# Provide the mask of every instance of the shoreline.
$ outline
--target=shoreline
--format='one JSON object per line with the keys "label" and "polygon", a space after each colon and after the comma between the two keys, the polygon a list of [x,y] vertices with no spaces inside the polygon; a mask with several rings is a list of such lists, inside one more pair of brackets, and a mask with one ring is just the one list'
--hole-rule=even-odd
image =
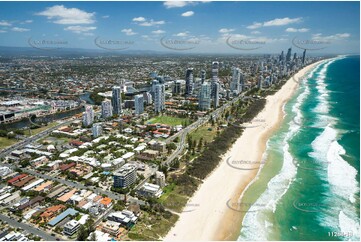
{"label": "shoreline", "polygon": [[225,161],[231,157],[230,160],[261,161],[265,152],[267,142],[273,133],[278,129],[282,122],[284,117],[283,106],[294,94],[299,84],[292,79],[302,77],[320,63],[325,60],[321,60],[307,66],[300,70],[288,79],[286,83],[274,95],[265,97],[267,101],[264,109],[252,120],[265,120],[262,124],[258,126],[250,128],[246,128],[243,133],[226,153],[217,168],[206,178],[198,189],[189,200],[187,204],[197,204],[197,208],[191,212],[182,212],[176,224],[171,228],[164,240],[235,240],[237,239],[245,212],[236,211],[236,209],[231,209],[228,204],[237,204],[243,193],[253,180],[257,178],[261,167],[249,170],[234,169]]}

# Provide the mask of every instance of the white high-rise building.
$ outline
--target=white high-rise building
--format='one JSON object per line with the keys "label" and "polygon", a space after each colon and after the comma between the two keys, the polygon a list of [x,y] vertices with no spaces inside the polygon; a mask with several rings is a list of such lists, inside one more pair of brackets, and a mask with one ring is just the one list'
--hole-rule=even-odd
{"label": "white high-rise building", "polygon": [[230,87],[232,93],[238,95],[240,93],[241,87],[240,81],[241,77],[241,70],[238,68],[233,68],[232,71],[232,78],[231,82]]}
{"label": "white high-rise building", "polygon": [[112,102],[113,114],[120,114],[122,110],[121,107],[122,100],[121,97],[121,88],[118,86],[114,86],[112,90]]}
{"label": "white high-rise building", "polygon": [[201,87],[199,94],[199,101],[198,105],[200,110],[208,110],[210,109],[211,101],[211,88],[210,84],[205,82],[205,83],[202,84]]}
{"label": "white high-rise building", "polygon": [[163,172],[157,171],[156,170],[155,176],[156,184],[160,186],[160,187],[164,187],[165,185],[165,176]]}
{"label": "white high-rise building", "polygon": [[144,111],[144,98],[142,94],[139,94],[134,97],[135,101],[134,103],[135,105],[135,114],[138,115],[143,113]]}
{"label": "white high-rise building", "polygon": [[94,125],[93,123],[92,129],[92,133],[94,138],[95,138],[99,137],[102,133],[102,128],[100,123],[95,123]]}
{"label": "white high-rise building", "polygon": [[187,68],[186,75],[186,95],[192,95],[193,93],[194,84],[193,75],[193,68],[189,68],[188,70]]}
{"label": "white high-rise building", "polygon": [[103,101],[101,105],[102,109],[101,112],[102,110],[102,118],[107,118],[112,117],[113,113],[112,112],[112,108],[111,101],[107,99]]}
{"label": "white high-rise building", "polygon": [[160,112],[164,110],[165,108],[165,88],[164,84],[156,84],[154,90],[154,108],[155,112]]}
{"label": "white high-rise building", "polygon": [[84,126],[90,126],[94,121],[94,111],[92,106],[86,106],[85,108],[85,112],[83,114],[83,122]]}
{"label": "white high-rise building", "polygon": [[113,175],[114,180],[113,187],[118,188],[124,188],[128,187],[134,183],[136,182],[137,174],[137,169],[135,165],[127,163],[128,164],[123,165],[120,169],[114,172]]}
{"label": "white high-rise building", "polygon": [[214,82],[213,85],[213,90],[214,94],[213,99],[213,107],[216,108],[219,106],[219,96],[220,86],[219,82]]}

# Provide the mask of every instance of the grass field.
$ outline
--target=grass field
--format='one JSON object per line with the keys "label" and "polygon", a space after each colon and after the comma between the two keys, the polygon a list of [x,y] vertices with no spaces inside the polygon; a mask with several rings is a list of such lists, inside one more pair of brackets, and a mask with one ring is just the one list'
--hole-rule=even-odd
{"label": "grass field", "polygon": [[0,150],[12,145],[18,142],[18,140],[14,139],[9,139],[6,137],[0,137]]}
{"label": "grass field", "polygon": [[[217,133],[217,129],[215,125],[213,128],[210,124],[207,124],[200,127],[191,133],[190,135],[193,140],[199,141],[202,136],[203,140],[203,141],[207,141],[208,143],[212,141],[214,141],[213,140]],[[210,129],[212,130],[209,130]]]}
{"label": "grass field", "polygon": [[[40,127],[35,129],[31,129],[31,135],[35,135],[49,128],[56,126],[59,123],[55,122],[51,122],[53,123],[50,123],[46,126]],[[30,131],[28,128],[26,131],[25,129],[25,134],[26,136],[30,136]]]}
{"label": "grass field", "polygon": [[150,123],[153,124],[157,123],[166,124],[172,126],[185,124],[183,123],[186,122],[190,123],[190,120],[187,118],[182,118],[167,116],[157,116],[147,121],[146,123]]}
{"label": "grass field", "polygon": [[134,240],[151,240],[155,241],[160,239],[158,238],[165,236],[172,226],[174,225],[178,218],[178,215],[172,214],[170,218],[167,219],[159,215],[151,215],[146,212],[143,212],[142,217],[134,227],[128,234],[129,239]]}

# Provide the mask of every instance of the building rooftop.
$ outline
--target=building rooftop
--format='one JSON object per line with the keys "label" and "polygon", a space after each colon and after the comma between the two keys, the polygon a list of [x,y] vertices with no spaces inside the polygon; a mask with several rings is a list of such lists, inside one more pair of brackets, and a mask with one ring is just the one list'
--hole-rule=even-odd
{"label": "building rooftop", "polygon": [[59,215],[53,219],[49,222],[47,223],[51,226],[55,226],[56,225],[68,216],[71,215],[75,215],[79,212],[71,208],[68,208],[67,210],[63,212]]}

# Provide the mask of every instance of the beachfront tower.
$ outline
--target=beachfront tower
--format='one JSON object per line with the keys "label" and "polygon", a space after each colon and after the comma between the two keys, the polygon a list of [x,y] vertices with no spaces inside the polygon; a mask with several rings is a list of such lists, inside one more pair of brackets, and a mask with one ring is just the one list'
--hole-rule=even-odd
{"label": "beachfront tower", "polygon": [[203,83],[201,86],[201,88],[199,94],[199,103],[198,105],[200,110],[205,111],[203,110],[208,110],[210,109],[211,101],[211,87],[209,83]]}
{"label": "beachfront tower", "polygon": [[214,93],[213,100],[213,107],[216,108],[219,106],[219,96],[220,86],[219,82],[214,82],[213,85],[213,95]]}
{"label": "beachfront tower", "polygon": [[307,49],[304,49],[302,59],[302,65],[306,64],[305,63],[306,51],[306,50]]}
{"label": "beachfront tower", "polygon": [[292,48],[289,48],[286,56],[286,62],[290,62],[291,60],[291,54]]}
{"label": "beachfront tower", "polygon": [[232,79],[230,85],[230,87],[232,94],[238,95],[240,93],[241,87],[240,88],[241,70],[238,68],[232,68]]}

